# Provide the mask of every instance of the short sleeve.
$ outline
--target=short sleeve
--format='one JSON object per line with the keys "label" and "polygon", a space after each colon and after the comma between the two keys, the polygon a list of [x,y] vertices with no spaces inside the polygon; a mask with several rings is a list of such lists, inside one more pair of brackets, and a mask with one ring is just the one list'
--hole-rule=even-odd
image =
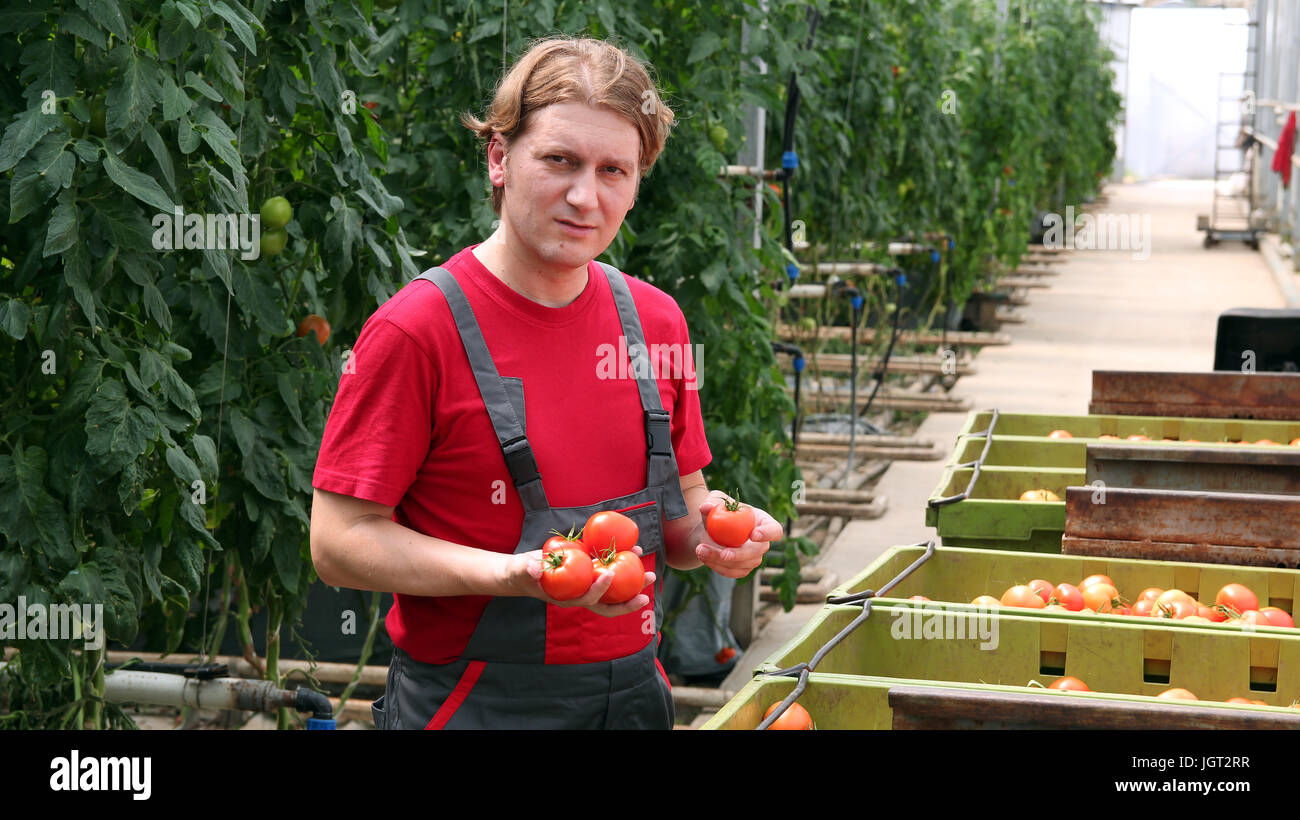
{"label": "short sleeve", "polygon": [[699,396],[703,373],[699,366],[699,353],[690,343],[689,331],[684,317],[678,309],[677,314],[678,325],[677,340],[686,352],[682,359],[684,367],[680,378],[674,379],[677,392],[677,399],[672,417],[672,439],[679,475],[688,475],[706,467],[712,460],[705,433]]}
{"label": "short sleeve", "polygon": [[437,379],[435,364],[410,335],[380,313],[372,316],[363,329],[345,369],[325,427],[313,477],[313,487],[395,507],[407,493],[427,455],[431,436],[431,411]]}

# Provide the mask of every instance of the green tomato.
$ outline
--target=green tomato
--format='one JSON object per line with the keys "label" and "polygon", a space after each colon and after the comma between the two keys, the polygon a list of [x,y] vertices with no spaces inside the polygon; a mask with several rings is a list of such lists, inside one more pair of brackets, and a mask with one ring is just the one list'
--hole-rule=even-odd
{"label": "green tomato", "polygon": [[69,113],[63,113],[62,118],[69,131],[74,138],[78,138],[82,137],[85,131],[85,126]]}
{"label": "green tomato", "polygon": [[271,230],[262,232],[260,240],[260,252],[261,256],[275,256],[282,252],[286,246],[288,239],[287,231],[282,228],[276,228]]}
{"label": "green tomato", "polygon": [[95,136],[101,138],[106,137],[106,109],[103,103],[97,103],[92,110],[90,124],[90,133]]}
{"label": "green tomato", "polygon": [[710,140],[716,149],[721,152],[725,152],[729,134],[726,128],[720,124],[715,124],[709,130],[709,136]]}
{"label": "green tomato", "polygon": [[262,205],[260,211],[261,222],[264,227],[274,229],[283,228],[292,218],[293,213],[291,205],[284,196],[276,196],[265,201]]}

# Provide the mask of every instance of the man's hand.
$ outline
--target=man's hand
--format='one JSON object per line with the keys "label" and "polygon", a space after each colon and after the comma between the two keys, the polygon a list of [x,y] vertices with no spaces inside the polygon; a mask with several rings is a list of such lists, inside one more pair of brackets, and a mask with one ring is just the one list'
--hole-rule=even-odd
{"label": "man's hand", "polygon": [[[714,571],[726,577],[743,578],[762,563],[763,557],[768,550],[771,542],[779,540],[784,536],[783,527],[765,511],[748,504],[753,509],[755,516],[755,526],[747,542],[739,548],[722,547],[707,535],[707,527],[701,527],[704,534],[702,542],[696,546],[695,551],[700,561]],[[721,491],[713,490],[700,506],[701,522],[706,522],[709,514],[713,509],[733,499]]]}
{"label": "man's hand", "polygon": [[[585,607],[598,614],[607,617],[617,617],[641,610],[651,601],[646,593],[639,593],[629,601],[619,604],[603,604],[598,601],[608,590],[614,579],[614,572],[600,569],[592,586],[584,596],[568,601],[558,601],[546,596],[540,582],[543,572],[542,549],[509,556],[505,566],[505,583],[518,594],[539,599],[559,607]],[[656,578],[655,573],[645,572],[643,588],[653,584]],[[639,557],[643,554],[640,546],[635,546],[632,551]]]}

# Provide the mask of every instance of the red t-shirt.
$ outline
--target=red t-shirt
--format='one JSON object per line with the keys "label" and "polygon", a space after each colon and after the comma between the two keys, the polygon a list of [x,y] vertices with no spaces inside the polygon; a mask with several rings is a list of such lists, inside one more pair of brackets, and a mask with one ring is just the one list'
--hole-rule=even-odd
{"label": "red t-shirt", "polygon": [[[445,298],[433,283],[416,279],[369,317],[354,348],[350,373],[344,372],[326,426],[313,477],[313,487],[395,507],[394,520],[423,534],[502,553],[514,552],[525,517]],[[472,245],[443,264],[463,288],[501,377],[523,379],[525,404],[524,426],[552,507],[584,506],[643,490],[647,467],[643,414],[635,381],[609,365],[623,333],[608,281],[598,263],[588,263],[588,284],[575,302],[560,308],[545,307],[515,292],[486,269],[472,252]],[[461,655],[490,596],[426,597],[398,594],[385,622],[393,642],[418,661],[449,664]],[[653,637],[643,633],[641,613],[608,619],[584,608],[548,607],[546,663],[573,663],[608,657],[609,646],[641,648]],[[702,469],[711,459],[704,432],[694,372],[666,364],[656,371],[662,404],[671,415],[672,443],[681,476]],[[686,322],[674,299],[647,283],[626,276],[648,345],[677,345],[676,352],[690,351]]]}

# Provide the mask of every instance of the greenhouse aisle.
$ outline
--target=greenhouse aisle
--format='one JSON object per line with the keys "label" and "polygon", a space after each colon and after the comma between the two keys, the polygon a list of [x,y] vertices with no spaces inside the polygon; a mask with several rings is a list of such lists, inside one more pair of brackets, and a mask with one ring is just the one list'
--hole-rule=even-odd
{"label": "greenhouse aisle", "polygon": [[[1265,259],[1242,243],[1226,242],[1206,251],[1195,227],[1197,214],[1208,211],[1212,183],[1199,181],[1165,181],[1107,186],[1108,201],[1099,211],[1150,217],[1150,256],[1130,250],[1072,251],[1055,268],[1049,288],[1029,291],[1029,304],[1016,310],[1026,321],[1001,328],[1014,339],[1011,345],[984,348],[974,360],[977,372],[958,381],[952,395],[971,399],[972,408],[1031,413],[1087,414],[1093,369],[1184,371],[1212,369],[1217,316],[1228,307],[1285,307],[1284,297]],[[923,524],[926,502],[938,482],[966,413],[930,414],[916,435],[935,440],[946,455],[941,461],[896,461],[879,482],[876,493],[888,498],[888,512],[881,519],[852,521],[817,562],[845,582],[891,546],[925,541],[936,534]],[[753,668],[788,641],[822,606],[809,603],[777,616],[768,624],[722,686],[737,691],[750,679]]]}

